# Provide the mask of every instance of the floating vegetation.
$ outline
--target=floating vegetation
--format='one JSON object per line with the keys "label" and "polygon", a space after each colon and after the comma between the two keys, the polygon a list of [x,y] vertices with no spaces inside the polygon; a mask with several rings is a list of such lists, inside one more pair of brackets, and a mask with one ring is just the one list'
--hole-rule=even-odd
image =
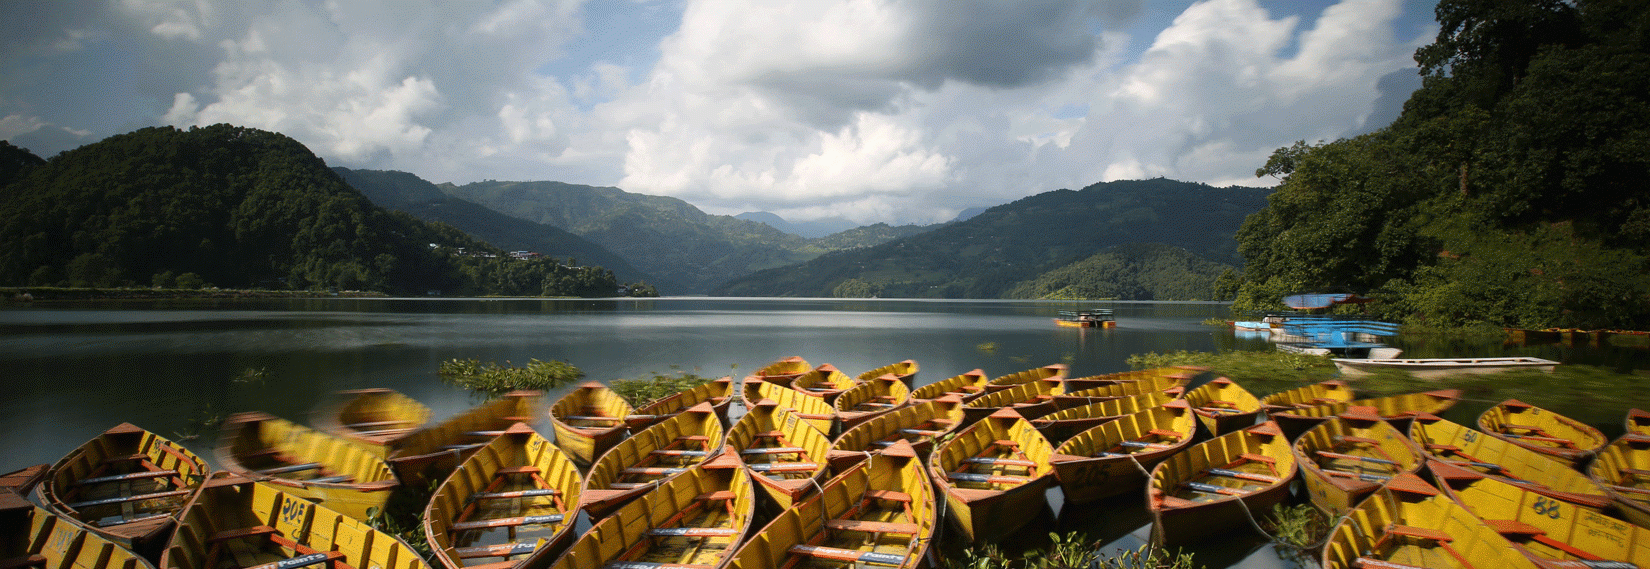
{"label": "floating vegetation", "polygon": [[1021,555],[1006,554],[996,543],[988,543],[963,550],[961,559],[946,559],[944,565],[950,569],[1195,569],[1199,567],[1190,553],[1171,552],[1148,544],[1132,550],[1119,548],[1114,555],[1104,555],[1101,550],[1102,544],[1077,533],[1070,533],[1063,535],[1051,533],[1048,549],[1027,552]]}
{"label": "floating vegetation", "polygon": [[585,375],[583,371],[569,363],[556,360],[546,361],[531,359],[525,367],[513,367],[508,360],[503,367],[493,362],[483,364],[477,359],[453,359],[440,363],[438,374],[447,383],[496,397],[515,390],[546,390],[578,380]]}
{"label": "floating vegetation", "polygon": [[983,354],[990,355],[995,354],[998,348],[997,342],[982,342],[976,346],[976,350]]}
{"label": "floating vegetation", "polygon": [[1272,514],[1265,525],[1273,539],[1274,546],[1279,555],[1298,564],[1306,565],[1314,558],[1317,551],[1332,528],[1327,517],[1311,504],[1302,504],[1286,507],[1279,503],[1273,506]]}
{"label": "floating vegetation", "polygon": [[369,507],[367,523],[379,531],[393,535],[402,540],[428,562],[434,565],[437,561],[423,529],[422,515],[440,481],[432,480],[424,485],[402,484],[397,487],[388,499],[383,509]]}
{"label": "floating vegetation", "polygon": [[248,367],[235,377],[230,380],[234,383],[244,385],[256,385],[260,386],[266,383],[271,375],[267,368],[260,367],[256,368]]}
{"label": "floating vegetation", "polygon": [[677,369],[673,372],[668,374],[655,373],[635,379],[618,379],[611,383],[610,388],[634,407],[641,407],[658,399],[688,390],[716,379],[702,376]]}

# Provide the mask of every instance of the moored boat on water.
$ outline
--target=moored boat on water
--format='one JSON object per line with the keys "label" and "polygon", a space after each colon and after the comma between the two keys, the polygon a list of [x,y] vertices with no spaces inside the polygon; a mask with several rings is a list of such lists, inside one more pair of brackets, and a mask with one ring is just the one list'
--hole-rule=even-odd
{"label": "moored boat on water", "polygon": [[887,374],[860,383],[841,393],[836,399],[833,405],[841,423],[841,429],[846,430],[874,417],[904,406],[910,403],[910,391],[897,375]]}
{"label": "moored boat on water", "polygon": [[1408,432],[1409,438],[1417,443],[1420,449],[1430,455],[1429,460],[1480,472],[1513,484],[1522,486],[1550,497],[1594,508],[1604,508],[1612,502],[1604,489],[1565,463],[1472,429],[1429,414],[1416,417]]}
{"label": "moored boat on water", "polygon": [[1084,311],[1060,311],[1053,320],[1056,325],[1062,327],[1097,328],[1112,328],[1117,326],[1112,309],[1093,309]]}
{"label": "moored boat on water", "polygon": [[598,521],[556,560],[553,569],[583,569],[593,567],[671,567],[720,568],[729,565],[733,554],[751,531],[757,499],[750,477],[734,455],[725,453],[695,465]]}
{"label": "moored boat on water", "polygon": [[373,529],[368,523],[286,492],[279,487],[221,471],[210,478],[189,505],[157,566],[172,569],[220,569],[226,567],[294,569],[308,566],[336,568],[429,569],[429,565],[411,547],[392,535]]}
{"label": "moored boat on water", "polygon": [[1155,391],[1133,396],[1122,397],[1082,406],[1059,410],[1030,420],[1033,426],[1054,444],[1064,441],[1081,432],[1100,424],[1153,407],[1157,407],[1180,398],[1180,388],[1172,388],[1168,391]]}
{"label": "moored boat on water", "polygon": [[1132,381],[1123,381],[1089,387],[1074,391],[1073,387],[1084,385],[1068,379],[1063,382],[1065,393],[1055,396],[1056,406],[1061,409],[1068,409],[1119,398],[1178,389],[1177,394],[1184,392],[1184,387],[1190,383],[1195,376],[1189,373],[1171,373],[1160,375],[1148,375]]}
{"label": "moored boat on water", "polygon": [[774,401],[779,407],[790,411],[829,437],[840,429],[839,420],[833,407],[819,398],[763,381],[746,378],[743,391],[744,405],[747,410],[755,408],[759,402],[765,399]]}
{"label": "moored boat on water", "polygon": [[615,392],[599,382],[589,381],[581,384],[554,403],[549,412],[555,435],[555,442],[577,465],[588,466],[627,435],[626,417],[636,414],[634,408]]}
{"label": "moored boat on water", "polygon": [[518,390],[486,402],[399,439],[392,444],[393,449],[387,461],[404,484],[419,485],[429,482],[438,483],[476,450],[517,422],[530,423],[536,420],[542,393],[537,391]]}
{"label": "moored boat on water", "polygon": [[1477,419],[1477,427],[1484,432],[1511,443],[1577,466],[1594,455],[1609,441],[1598,429],[1562,415],[1513,399],[1509,399],[1483,412]]}
{"label": "moored boat on water", "polygon": [[1072,378],[1063,378],[1063,388],[1068,395],[1075,395],[1079,392],[1105,386],[1134,385],[1140,389],[1117,395],[1135,395],[1146,391],[1161,390],[1176,386],[1186,385],[1199,374],[1207,372],[1206,368],[1190,366],[1171,366],[1165,367]]}
{"label": "moored boat on water", "polygon": [[862,373],[855,377],[857,381],[863,382],[890,374],[895,376],[908,388],[914,388],[914,383],[920,367],[916,361],[910,359],[876,368]]}
{"label": "moored boat on water", "polygon": [[1382,419],[1371,407],[1351,407],[1346,411],[1310,429],[1295,440],[1291,447],[1301,472],[1301,477],[1311,503],[1332,518],[1346,513],[1389,481],[1401,474],[1414,474],[1425,464],[1425,456],[1407,436]]}
{"label": "moored boat on water", "polygon": [[1055,449],[1050,461],[1065,498],[1070,503],[1085,503],[1129,492],[1140,491],[1152,466],[1191,445],[1197,428],[1197,421],[1187,402],[1177,399],[1127,415],[1078,433]]}
{"label": "moored boat on water", "polygon": [[1288,497],[1289,485],[1298,468],[1281,430],[1271,421],[1204,441],[1172,455],[1153,468],[1146,490],[1147,504],[1153,518],[1152,542],[1159,545],[1176,546],[1214,535],[1249,529],[1251,512],[1266,512]]}
{"label": "moored boat on water", "polygon": [[1052,364],[1045,366],[1025,370],[992,378],[988,383],[986,388],[989,392],[1013,386],[1042,380],[1063,379],[1070,367],[1064,364]]}
{"label": "moored boat on water", "polygon": [[1046,508],[1045,489],[1054,481],[1049,458],[1053,451],[1050,443],[1013,409],[1002,409],[962,430],[950,439],[939,444],[928,459],[928,467],[946,501],[947,517],[966,539],[975,543],[997,541],[1022,527]]}
{"label": "moored boat on water", "polygon": [[907,441],[924,460],[929,455],[935,440],[957,429],[964,423],[963,400],[952,393],[935,400],[919,402],[872,418],[840,434],[834,441],[827,455],[832,471],[841,473],[854,464],[901,441]]}
{"label": "moored boat on water", "polygon": [[100,434],[68,453],[43,473],[40,497],[43,504],[55,514],[84,526],[101,537],[148,556],[157,556],[183,508],[199,489],[210,471],[205,461],[179,444],[129,423],[123,423]]}
{"label": "moored boat on water", "polygon": [[42,569],[155,569],[155,565],[143,557],[69,520],[60,517],[32,503],[11,489],[0,489],[0,536],[6,536],[0,543],[0,567],[16,568],[31,567]]}
{"label": "moored boat on water", "polygon": [[710,404],[706,402],[637,433],[619,443],[596,461],[585,478],[580,505],[593,519],[604,517],[625,503],[650,490],[657,485],[687,470],[692,466],[720,453],[724,442],[724,432],[719,418]]}
{"label": "moored boat on water", "polygon": [[1262,410],[1268,413],[1279,412],[1289,409],[1353,401],[1354,395],[1353,390],[1342,380],[1329,380],[1267,395],[1261,398]]}
{"label": "moored boat on water", "polygon": [[1643,527],[1650,527],[1650,436],[1628,433],[1617,439],[1603,449],[1588,467],[1587,473],[1589,478],[1603,489],[1626,519]]}
{"label": "moored boat on water", "polygon": [[359,520],[368,519],[370,510],[383,508],[399,481],[387,463],[354,443],[260,412],[249,412],[234,415],[225,420],[221,429],[221,442],[217,452],[219,465],[226,471],[251,480],[268,483],[287,495],[325,504],[327,508]]}
{"label": "moored boat on water", "polygon": [[824,434],[790,410],[782,408],[770,398],[756,403],[727,433],[727,451],[738,455],[766,497],[771,511],[784,511],[816,489],[825,479],[830,440]]}
{"label": "moored boat on water", "polygon": [[1221,377],[1186,392],[1184,397],[1191,406],[1208,433],[1216,436],[1254,425],[1261,412],[1261,405],[1258,398],[1228,378]]}
{"label": "moored boat on water", "polygon": [[1650,413],[1639,409],[1633,408],[1628,411],[1624,420],[1624,432],[1639,435],[1650,436]]}
{"label": "moored boat on water", "polygon": [[696,406],[701,403],[709,403],[721,420],[728,421],[728,410],[735,398],[732,378],[725,376],[637,407],[634,414],[626,417],[626,423],[632,432],[638,432],[650,426]]}
{"label": "moored boat on water", "polygon": [[970,422],[979,420],[1005,408],[1011,408],[1023,417],[1036,418],[1056,411],[1054,397],[1062,392],[1061,384],[1056,378],[1050,378],[1017,384],[1010,387],[992,392],[966,402],[964,407],[965,421]]}
{"label": "moored boat on water", "polygon": [[1333,361],[1343,376],[1352,377],[1368,375],[1379,370],[1401,371],[1418,378],[1435,379],[1464,374],[1488,374],[1514,370],[1531,370],[1552,372],[1560,362],[1532,357],[1486,357],[1482,358],[1443,358],[1421,359],[1371,358],[1337,358]]}
{"label": "moored boat on water", "polygon": [[848,376],[830,364],[822,364],[812,370],[797,376],[788,382],[779,384],[812,396],[821,398],[828,403],[832,403],[840,394],[856,385],[854,379]]}
{"label": "moored boat on water", "polygon": [[1605,515],[1596,510],[1557,500],[1475,472],[1448,466],[1434,465],[1431,470],[1440,487],[1454,500],[1491,527],[1533,561],[1545,567],[1588,566],[1585,562],[1602,561],[1625,562],[1635,567],[1650,567],[1650,530]]}
{"label": "moored boat on water", "polygon": [[431,418],[431,409],[412,398],[391,389],[370,388],[343,391],[336,394],[333,401],[314,413],[312,423],[319,430],[353,441],[373,451],[381,458],[388,458],[398,441],[410,435],[426,424]]}
{"label": "moored boat on water", "polygon": [[825,483],[821,493],[790,508],[759,531],[735,554],[732,566],[742,569],[776,569],[816,565],[813,560],[826,565],[868,565],[909,569],[923,566],[938,523],[933,486],[923,471],[922,461],[908,443],[900,442]]}
{"label": "moored boat on water", "polygon": [[1490,527],[1437,489],[1412,474],[1402,474],[1363,502],[1333,529],[1323,550],[1320,566],[1329,569],[1535,569],[1537,565],[1522,555]]}
{"label": "moored boat on water", "polygon": [[937,382],[917,387],[912,393],[911,398],[917,401],[938,399],[948,394],[953,394],[966,401],[984,394],[990,379],[982,369],[976,369]]}
{"label": "moored boat on water", "polygon": [[1401,432],[1407,432],[1411,420],[1418,414],[1440,414],[1460,401],[1461,391],[1455,388],[1431,391],[1362,399],[1340,403],[1333,403],[1269,411],[1267,415],[1270,419],[1276,421],[1289,438],[1293,439],[1312,427],[1355,406],[1375,408],[1377,413]]}
{"label": "moored boat on water", "polygon": [[802,374],[813,370],[812,366],[804,359],[798,356],[791,356],[770,363],[753,372],[752,376],[767,381],[772,381],[781,385],[789,386],[789,382]]}
{"label": "moored boat on water", "polygon": [[517,565],[543,567],[571,541],[577,516],[582,477],[566,454],[525,424],[517,423],[470,456],[435,491],[423,513],[423,532],[438,561],[450,569],[480,566],[494,568]]}

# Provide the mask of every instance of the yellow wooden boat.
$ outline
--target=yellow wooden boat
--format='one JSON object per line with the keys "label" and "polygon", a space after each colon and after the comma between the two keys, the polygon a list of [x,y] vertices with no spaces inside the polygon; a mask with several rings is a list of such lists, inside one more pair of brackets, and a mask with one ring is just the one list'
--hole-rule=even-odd
{"label": "yellow wooden boat", "polygon": [[924,566],[937,524],[934,492],[915,450],[902,441],[827,482],[821,493],[782,513],[748,541],[735,555],[731,566],[743,569],[783,569],[813,566],[867,566],[913,568]]}
{"label": "yellow wooden boat", "polygon": [[226,567],[253,569],[291,569],[302,567],[408,569],[429,569],[429,565],[411,547],[392,535],[373,529],[368,523],[283,491],[281,487],[222,472],[213,475],[203,486],[201,493],[188,505],[176,532],[159,561],[159,566],[171,569],[222,569]]}
{"label": "yellow wooden boat", "polygon": [[758,402],[766,399],[775,401],[779,407],[788,410],[828,436],[839,431],[839,421],[834,408],[818,397],[810,396],[794,390],[756,379],[746,378],[743,391],[745,409],[754,408]]}
{"label": "yellow wooden boat", "polygon": [[33,567],[41,569],[156,569],[149,560],[74,523],[33,504],[11,489],[0,489],[0,535],[6,536],[0,543],[0,567],[14,568]]}
{"label": "yellow wooden boat", "polygon": [[937,399],[949,394],[955,395],[965,401],[969,399],[983,395],[990,380],[983,370],[975,369],[968,372],[933,383],[917,387],[912,393],[911,398],[917,401]]}
{"label": "yellow wooden boat", "polygon": [[1586,562],[1612,561],[1629,563],[1636,567],[1650,567],[1650,530],[1607,516],[1595,510],[1556,500],[1472,471],[1444,465],[1433,469],[1433,474],[1446,494],[1515,545],[1527,557],[1542,566],[1582,565]]}
{"label": "yellow wooden boat", "polygon": [[[1187,385],[1197,374],[1207,372],[1206,368],[1187,366],[1173,366],[1142,370],[1136,370],[1075,378],[1063,378],[1064,391],[1069,395],[1074,395],[1078,392],[1103,387],[1137,384],[1127,395],[1135,395],[1148,391],[1157,391],[1171,387]],[[1157,384],[1162,387],[1153,389]]]}
{"label": "yellow wooden boat", "polygon": [[565,453],[525,424],[517,423],[474,453],[437,488],[423,514],[425,536],[438,561],[447,568],[478,567],[501,569],[514,566],[543,567],[573,539],[582,480],[578,470]]}
{"label": "yellow wooden boat", "polygon": [[1186,392],[1184,396],[1207,431],[1212,435],[1218,435],[1253,426],[1261,413],[1260,401],[1248,391],[1229,379],[1222,377]]}
{"label": "yellow wooden boat", "polygon": [[1069,366],[1062,364],[1053,364],[999,376],[991,379],[986,388],[989,392],[1017,385],[1043,380],[1063,379],[1069,370]]}
{"label": "yellow wooden boat", "polygon": [[1150,408],[1159,406],[1179,398],[1181,388],[1172,388],[1168,391],[1153,391],[1138,395],[1116,398],[1087,405],[1060,410],[1030,420],[1033,426],[1053,443],[1058,444],[1081,432],[1103,423]]}
{"label": "yellow wooden boat", "polygon": [[709,403],[719,418],[724,421],[728,421],[728,410],[735,398],[732,377],[723,377],[637,407],[635,413],[626,417],[626,422],[632,432],[638,432],[650,426],[696,406],[701,403]]}
{"label": "yellow wooden boat", "polygon": [[1412,474],[1401,474],[1359,505],[1334,528],[1323,551],[1320,566],[1325,569],[1537,569],[1537,565],[1522,555],[1490,527],[1438,490]]}
{"label": "yellow wooden boat", "polygon": [[260,412],[234,414],[223,422],[217,460],[224,470],[252,480],[270,483],[285,494],[323,504],[330,509],[359,520],[368,519],[370,510],[382,509],[399,482],[388,464],[355,443]]}
{"label": "yellow wooden boat", "polygon": [[803,374],[813,370],[812,366],[804,359],[798,356],[791,356],[770,363],[756,370],[752,375],[760,379],[774,382],[782,385],[789,386],[790,381]]}
{"label": "yellow wooden boat", "polygon": [[1415,474],[1424,464],[1426,455],[1404,434],[1382,419],[1371,407],[1351,407],[1345,412],[1312,428],[1295,440],[1291,448],[1301,471],[1301,476],[1311,502],[1332,518],[1346,513],[1393,478],[1404,473]]}
{"label": "yellow wooden boat", "polygon": [[1017,530],[1041,513],[1046,507],[1045,489],[1054,482],[1049,458],[1053,451],[1050,443],[1013,409],[1003,409],[961,430],[951,439],[939,443],[929,458],[928,466],[946,501],[947,518],[971,542],[996,542]]}
{"label": "yellow wooden boat", "polygon": [[34,487],[43,480],[51,464],[37,464],[0,475],[0,489],[9,489],[23,496],[29,495]]}
{"label": "yellow wooden boat", "polygon": [[725,453],[693,466],[599,521],[576,541],[553,565],[551,569],[622,568],[719,568],[727,566],[737,548],[748,537],[755,515],[756,489],[735,455]]}
{"label": "yellow wooden boat", "polygon": [[907,441],[924,460],[930,453],[935,440],[959,428],[964,422],[962,398],[952,394],[935,400],[919,402],[872,418],[844,432],[835,439],[827,455],[832,471],[840,473],[874,453],[887,449],[900,441]]}
{"label": "yellow wooden boat", "polygon": [[853,378],[843,373],[830,364],[822,364],[814,369],[797,376],[788,382],[779,384],[809,395],[822,398],[827,403],[833,402],[840,394],[856,385]]}
{"label": "yellow wooden boat", "polygon": [[1589,466],[1587,472],[1590,479],[1601,487],[1612,500],[1624,518],[1642,527],[1650,527],[1650,436],[1627,433],[1617,439],[1603,449]]}
{"label": "yellow wooden boat", "polygon": [[965,422],[971,422],[979,420],[1005,408],[1013,408],[1020,416],[1032,418],[1044,416],[1056,410],[1054,397],[1062,392],[1061,384],[1056,377],[1016,384],[967,401],[964,406]]}
{"label": "yellow wooden boat", "polygon": [[1594,508],[1604,508],[1612,502],[1604,489],[1565,463],[1554,460],[1546,456],[1430,414],[1416,416],[1408,435],[1422,450],[1430,455],[1429,460],[1478,471],[1551,497]]}
{"label": "yellow wooden boat", "polygon": [[1330,380],[1270,394],[1261,398],[1262,410],[1268,413],[1279,412],[1294,408],[1300,408],[1352,401],[1355,393],[1344,381]]}
{"label": "yellow wooden boat", "polygon": [[1403,394],[1297,408],[1268,412],[1268,417],[1276,422],[1291,440],[1314,426],[1344,412],[1351,406],[1374,407],[1381,416],[1402,432],[1407,432],[1411,420],[1418,414],[1423,413],[1437,415],[1454,406],[1460,400],[1461,392],[1458,388]]}
{"label": "yellow wooden boat", "polygon": [[599,382],[588,381],[582,383],[553,404],[549,412],[554,430],[556,443],[574,462],[582,467],[588,466],[627,435],[626,417],[636,413],[633,407],[615,392]]}
{"label": "yellow wooden boat", "polygon": [[129,423],[123,423],[98,435],[67,454],[45,472],[40,494],[42,503],[55,514],[82,525],[106,539],[145,555],[158,555],[184,506],[198,491],[210,471],[205,460],[178,444]]}
{"label": "yellow wooden boat", "polygon": [[728,431],[727,440],[728,451],[736,454],[750,471],[774,513],[785,510],[817,488],[826,477],[827,453],[831,443],[824,434],[794,413],[781,407],[770,398],[758,402]]}
{"label": "yellow wooden boat", "polygon": [[[1074,408],[1124,397],[1129,397],[1149,393],[1176,390],[1176,394],[1184,392],[1184,388],[1195,376],[1191,374],[1150,375],[1137,380],[1097,386],[1075,391],[1070,390],[1071,381],[1066,382],[1067,388],[1064,394],[1055,396],[1056,406],[1061,409]],[[1179,370],[1179,368],[1164,368],[1172,370]]]}
{"label": "yellow wooden boat", "polygon": [[432,414],[429,408],[412,398],[391,389],[371,388],[342,391],[335,395],[333,400],[313,415],[312,424],[320,430],[355,442],[371,450],[381,458],[388,458],[398,441],[412,434],[429,422]]}
{"label": "yellow wooden boat", "polygon": [[438,483],[476,450],[517,422],[530,423],[537,421],[542,392],[522,390],[508,393],[395,441],[388,461],[400,479],[407,484],[420,486],[430,482]]}
{"label": "yellow wooden boat", "polygon": [[910,391],[897,375],[886,374],[858,384],[840,394],[836,399],[833,405],[844,431],[872,418],[904,406],[910,403]]}
{"label": "yellow wooden boat", "polygon": [[593,518],[603,518],[625,503],[691,467],[723,451],[724,433],[721,422],[710,404],[706,402],[628,437],[599,458],[586,476],[580,506]]}
{"label": "yellow wooden boat", "polygon": [[1068,503],[1087,503],[1128,492],[1136,491],[1144,485],[1150,469],[1173,454],[1185,449],[1192,443],[1197,427],[1197,421],[1187,401],[1175,399],[1125,415],[1076,434],[1056,448],[1050,460],[1056,478]]}
{"label": "yellow wooden boat", "polygon": [[1624,423],[1625,433],[1637,434],[1650,437],[1650,413],[1636,408],[1628,410]]}
{"label": "yellow wooden boat", "polygon": [[1250,517],[1261,515],[1288,497],[1289,482],[1296,474],[1297,466],[1286,439],[1274,423],[1269,421],[1196,444],[1167,458],[1153,469],[1147,488],[1147,504],[1153,518],[1152,541],[1159,545],[1178,546],[1215,535],[1251,528]]}
{"label": "yellow wooden boat", "polygon": [[1577,466],[1594,456],[1609,440],[1595,427],[1515,399],[1510,399],[1484,411],[1477,419],[1477,426],[1481,431],[1511,443]]}
{"label": "yellow wooden boat", "polygon": [[914,382],[920,368],[916,361],[910,359],[876,368],[862,373],[856,377],[856,381],[863,382],[890,374],[895,375],[908,389],[914,387]]}

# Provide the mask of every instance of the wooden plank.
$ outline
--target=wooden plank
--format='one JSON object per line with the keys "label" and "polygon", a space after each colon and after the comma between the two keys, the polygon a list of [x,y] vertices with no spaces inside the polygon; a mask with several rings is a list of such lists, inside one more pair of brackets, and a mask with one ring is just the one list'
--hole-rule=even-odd
{"label": "wooden plank", "polygon": [[179,474],[177,470],[159,470],[155,471],[150,471],[136,472],[82,479],[75,482],[75,485],[87,485],[152,478],[166,477],[175,476]]}
{"label": "wooden plank", "polygon": [[1345,454],[1319,450],[1315,452],[1319,456],[1332,459],[1351,460],[1397,466],[1398,462],[1390,460],[1363,456]]}
{"label": "wooden plank", "polygon": [[277,533],[276,529],[270,526],[262,525],[223,531],[215,533],[208,538],[208,543],[215,543],[230,540],[251,537],[263,537]]}
{"label": "wooden plank", "polygon": [[321,464],[317,462],[294,464],[255,471],[259,474],[268,475],[288,474],[312,470],[317,470],[322,468]]}
{"label": "wooden plank", "polygon": [[522,543],[505,544],[459,548],[454,551],[463,559],[486,557],[505,557],[532,553],[536,547],[536,542],[526,542]]}
{"label": "wooden plank", "polygon": [[470,495],[468,501],[493,500],[523,498],[555,496],[560,495],[560,490],[544,488],[498,492],[477,492]]}
{"label": "wooden plank", "polygon": [[1207,473],[1218,476],[1243,480],[1267,483],[1275,483],[1281,480],[1280,478],[1268,475],[1231,470],[1219,468],[1211,468],[1206,471]]}
{"label": "wooden plank", "polygon": [[825,521],[825,528],[841,531],[851,531],[867,533],[888,534],[915,535],[921,531],[921,527],[917,524],[910,523],[884,522],[844,519],[833,519]]}
{"label": "wooden plank", "polygon": [[190,494],[192,490],[180,490],[121,496],[75,503],[67,504],[69,508],[78,510],[82,508],[154,499],[183,496]]}
{"label": "wooden plank", "polygon": [[1447,534],[1436,530],[1398,524],[1389,524],[1386,528],[1387,535],[1396,535],[1421,538],[1441,542],[1449,542],[1454,539]]}
{"label": "wooden plank", "polygon": [[342,553],[334,551],[326,551],[302,555],[284,560],[250,567],[245,569],[292,569],[336,561],[345,557]]}
{"label": "wooden plank", "polygon": [[1353,562],[1353,567],[1360,569],[1428,569],[1424,567],[1404,564],[1377,559],[1365,557],[1358,557]]}
{"label": "wooden plank", "polygon": [[565,516],[561,514],[526,516],[507,518],[500,518],[453,523],[448,527],[454,531],[461,531],[502,527],[515,527],[525,525],[546,525],[558,523],[564,520]]}
{"label": "wooden plank", "polygon": [[36,567],[45,568],[48,561],[44,556],[37,554],[30,554],[28,555],[0,560],[0,569],[19,569],[27,567]]}
{"label": "wooden plank", "polygon": [[864,497],[876,500],[886,500],[907,503],[911,503],[912,499],[910,495],[902,492],[887,490],[868,490],[864,493]]}
{"label": "wooden plank", "polygon": [[680,527],[670,528],[652,528],[647,531],[647,535],[655,537],[734,537],[740,532],[733,528]]}
{"label": "wooden plank", "polygon": [[899,567],[906,557],[892,554],[807,545],[794,545],[787,551],[793,555],[813,557],[833,560],[867,564]]}

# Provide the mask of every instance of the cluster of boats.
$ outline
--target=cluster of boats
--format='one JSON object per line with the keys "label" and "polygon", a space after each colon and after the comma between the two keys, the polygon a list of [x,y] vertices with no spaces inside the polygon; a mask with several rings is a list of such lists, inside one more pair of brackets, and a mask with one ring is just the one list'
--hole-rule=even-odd
{"label": "cluster of boats", "polygon": [[[916,387],[917,364],[908,360],[853,376],[794,357],[775,361],[739,383],[725,377],[636,409],[599,382],[580,384],[543,410],[536,392],[515,392],[435,424],[423,404],[390,390],[348,391],[313,419],[314,429],[262,413],[236,414],[223,426],[216,471],[182,446],[127,423],[106,432],[55,462],[0,477],[0,519],[7,531],[0,567],[56,569],[289,569],[325,565],[330,569],[544,569],[549,568],[676,569],[932,565],[930,546],[946,524],[972,542],[998,542],[1046,510],[1045,490],[1058,484],[1068,504],[1085,504],[1130,492],[1145,494],[1154,542],[1173,547],[1248,528],[1285,500],[1298,477],[1312,503],[1338,521],[1321,555],[1324,567],[1601,567],[1593,562],[1650,563],[1650,444],[1650,413],[1630,412],[1625,435],[1611,443],[1594,428],[1512,399],[1483,413],[1475,430],[1438,417],[1460,399],[1453,389],[1357,400],[1347,384],[1332,380],[1258,398],[1231,380],[1183,366],[1076,378],[1056,364],[991,378],[979,369]],[[434,486],[421,518],[433,561],[368,524],[399,490]],[[547,439],[529,425],[547,415],[555,437]],[[35,485],[41,508],[24,499]]]}

